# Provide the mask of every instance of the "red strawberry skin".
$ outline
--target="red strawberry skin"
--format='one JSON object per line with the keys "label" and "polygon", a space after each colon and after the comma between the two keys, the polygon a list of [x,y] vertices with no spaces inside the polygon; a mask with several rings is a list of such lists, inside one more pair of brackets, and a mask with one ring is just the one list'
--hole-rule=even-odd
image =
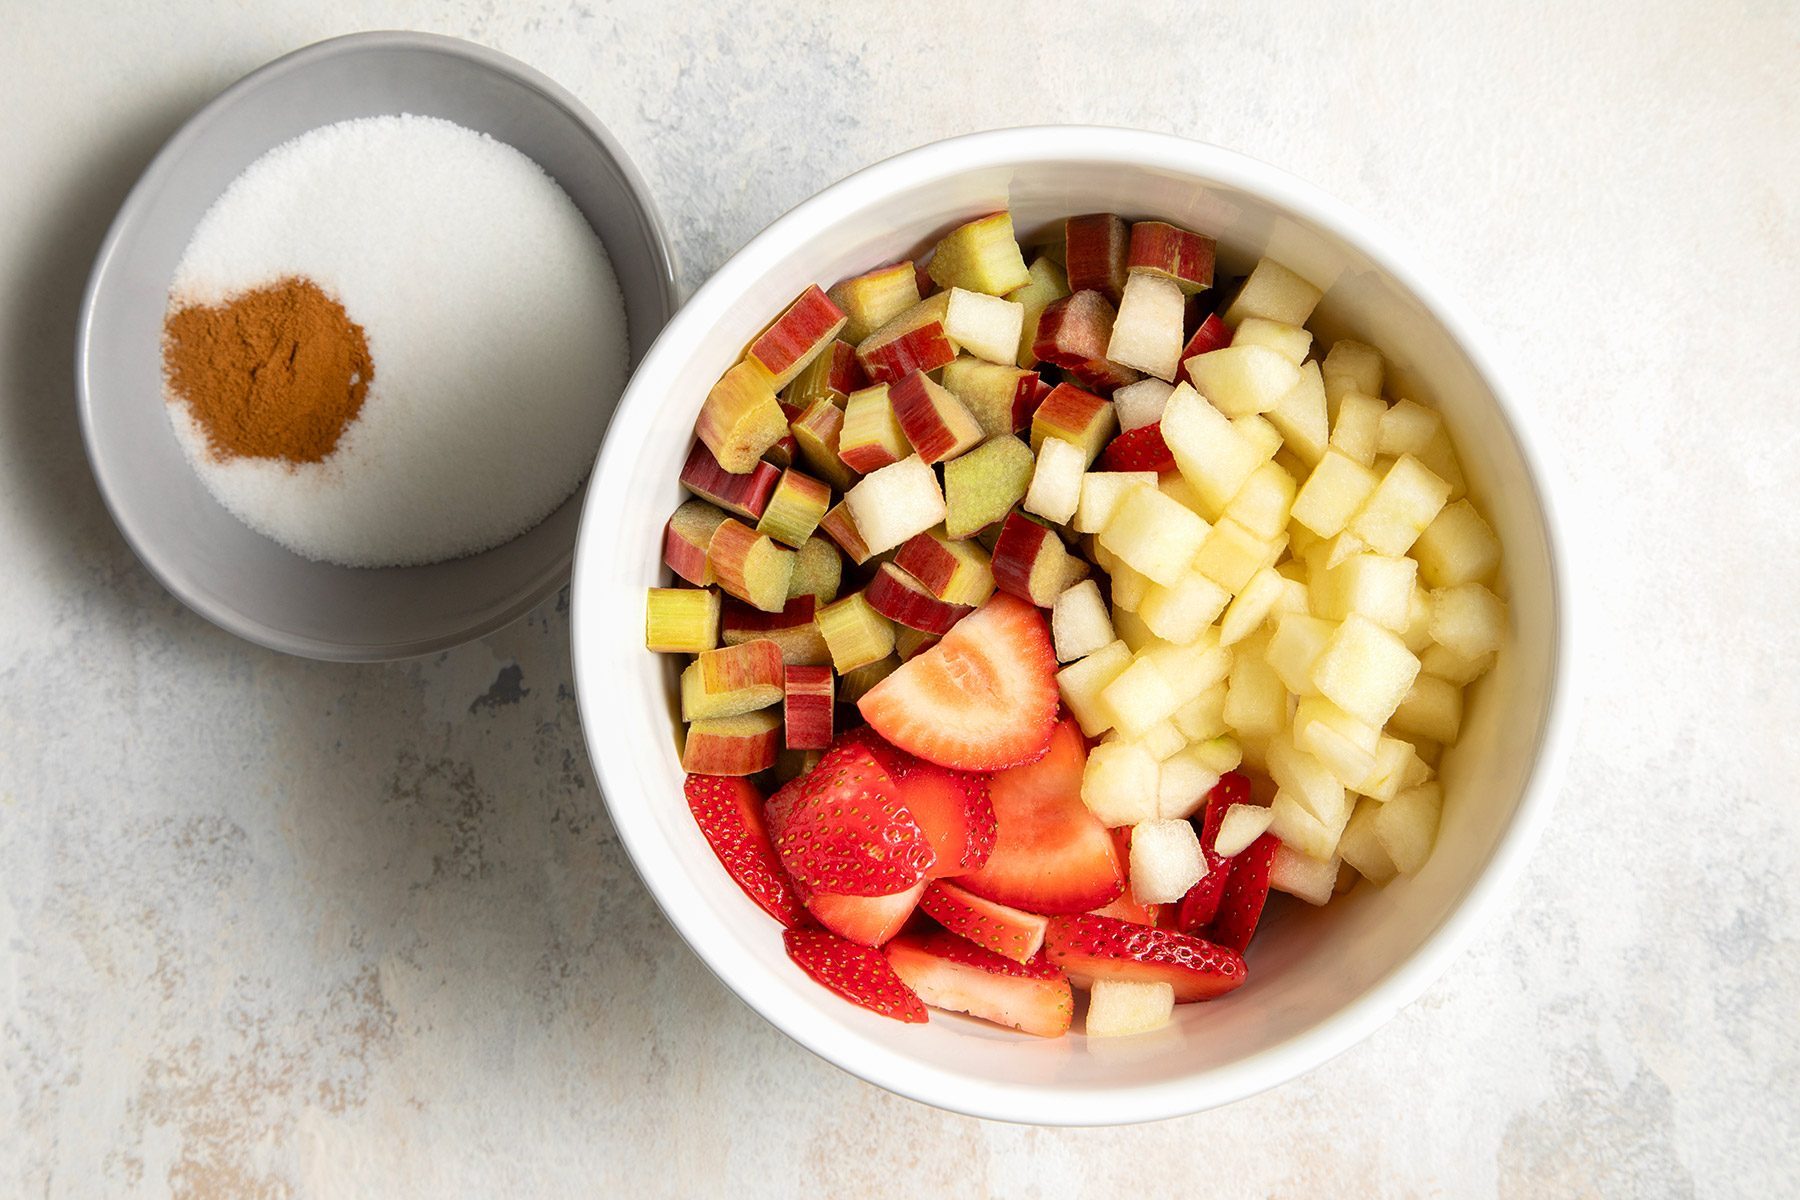
{"label": "red strawberry skin", "polygon": [[918,761],[913,756],[895,747],[868,725],[859,725],[840,734],[835,746],[857,745],[866,749],[890,776],[898,777]]}
{"label": "red strawberry skin", "polygon": [[1208,796],[1200,838],[1206,873],[1180,902],[1176,924],[1180,931],[1200,935],[1212,921],[1219,908],[1231,869],[1231,862],[1214,850],[1221,821],[1226,810],[1234,804],[1244,804],[1250,801],[1250,782],[1242,773],[1230,772],[1223,776]]}
{"label": "red strawberry skin", "polygon": [[901,797],[931,843],[938,862],[926,873],[935,879],[956,876],[981,868],[990,855],[996,840],[996,821],[991,801],[988,775],[954,771],[915,759],[913,766],[903,769],[897,779]]}
{"label": "red strawberry skin", "polygon": [[1081,801],[1080,790],[1087,749],[1078,728],[1071,719],[1055,726],[1046,754],[1036,762],[994,774],[989,786],[998,829],[995,846],[985,866],[956,880],[962,888],[980,897],[1035,913],[1082,913],[1115,901],[1125,889],[1125,875],[1110,831],[1098,821]]}
{"label": "red strawberry skin", "polygon": [[1240,954],[1246,950],[1256,932],[1270,889],[1270,867],[1279,842],[1273,835],[1265,833],[1231,860],[1231,869],[1217,913],[1207,935],[1209,939]]}
{"label": "red strawberry skin", "polygon": [[1033,761],[1044,753],[1060,705],[1048,624],[1036,606],[1003,593],[998,593],[956,624],[937,645],[914,656],[862,697],[858,706],[866,721],[891,744],[938,765],[966,771],[993,771]]}
{"label": "red strawberry skin", "polygon": [[922,880],[906,891],[882,896],[856,896],[824,893],[803,894],[806,910],[825,928],[854,943],[877,948],[902,930],[913,913],[928,883]]}
{"label": "red strawberry skin", "polygon": [[1069,980],[1040,957],[1025,963],[1015,962],[945,932],[922,935],[904,934],[889,944],[886,953],[895,972],[924,1002],[935,1007],[962,1012],[1045,1038],[1066,1035],[1072,1022],[1073,996]]}
{"label": "red strawberry skin", "polygon": [[1088,914],[1052,917],[1046,933],[1045,955],[1074,980],[1115,979],[1169,982],[1179,1003],[1213,999],[1243,985],[1247,974],[1243,958],[1235,951],[1178,931]]}
{"label": "red strawberry skin", "polygon": [[1022,963],[1032,961],[1042,946],[1048,918],[979,897],[953,884],[939,881],[927,887],[920,904],[924,912],[953,934],[1013,961]]}
{"label": "red strawberry skin", "polygon": [[806,919],[799,895],[775,854],[765,826],[762,797],[753,784],[741,777],[688,775],[683,788],[695,822],[728,873],[752,900],[785,926],[803,925]]}
{"label": "red strawberry skin", "polygon": [[908,1023],[926,1023],[929,1015],[919,997],[904,983],[883,954],[824,931],[787,929],[783,937],[788,956],[809,976],[833,992],[877,1014]]}
{"label": "red strawberry skin", "polygon": [[862,746],[845,746],[827,753],[811,772],[787,784],[770,799],[767,809],[768,828],[776,852],[791,877],[810,891],[856,896],[888,895],[913,888],[936,862],[930,843],[901,800],[894,780]]}
{"label": "red strawberry skin", "polygon": [[1175,461],[1160,431],[1160,425],[1150,424],[1121,434],[1108,444],[1100,458],[1096,470],[1113,472],[1166,471],[1175,469]]}

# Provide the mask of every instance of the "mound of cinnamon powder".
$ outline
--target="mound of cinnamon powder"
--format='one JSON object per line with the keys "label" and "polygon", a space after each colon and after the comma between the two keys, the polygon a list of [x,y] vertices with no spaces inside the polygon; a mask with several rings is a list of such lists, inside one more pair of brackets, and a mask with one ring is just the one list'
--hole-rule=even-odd
{"label": "mound of cinnamon powder", "polygon": [[333,453],[344,430],[358,416],[374,372],[363,328],[351,320],[342,305],[309,279],[292,275],[264,288],[244,292],[217,306],[187,306],[171,313],[164,323],[164,362],[172,396],[185,403],[206,437],[214,459],[255,458],[314,464]]}

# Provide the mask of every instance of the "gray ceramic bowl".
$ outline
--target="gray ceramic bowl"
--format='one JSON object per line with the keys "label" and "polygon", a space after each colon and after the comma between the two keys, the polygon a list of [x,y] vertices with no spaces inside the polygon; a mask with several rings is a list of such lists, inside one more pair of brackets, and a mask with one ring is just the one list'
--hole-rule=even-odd
{"label": "gray ceramic bowl", "polygon": [[103,497],[123,534],[157,578],[195,611],[234,634],[284,652],[335,660],[380,660],[431,652],[486,633],[523,614],[567,579],[585,487],[534,529],[493,550],[449,562],[409,568],[353,569],[307,561],[247,528],[212,499],[187,463],[169,425],[160,391],[160,337],[168,284],[199,219],[229,183],[259,155],[308,129],[351,118],[407,112],[444,118],[507,142],[533,159],[557,180],[602,238],[624,294],[634,366],[677,306],[665,237],[643,181],[612,137],[574,97],[544,76],[505,55],[456,39],[417,33],[366,33],[320,42],[267,64],[226,90],[191,119],[160,153],[129,196],[103,244],[86,291],[75,368],[86,448]]}

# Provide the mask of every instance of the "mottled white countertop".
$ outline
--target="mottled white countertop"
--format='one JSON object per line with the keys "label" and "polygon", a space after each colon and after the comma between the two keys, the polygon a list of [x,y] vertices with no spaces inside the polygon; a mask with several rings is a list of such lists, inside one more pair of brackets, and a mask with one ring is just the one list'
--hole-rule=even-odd
{"label": "mottled white countertop", "polygon": [[[706,15],[677,4],[93,3],[23,0],[7,7],[0,59],[0,564],[0,1194],[11,1196],[499,1196],[601,1194],[1070,1197],[1787,1194],[1800,1167],[1800,624],[1800,338],[1800,10],[1785,2],[1535,5],[1339,4],[1283,19],[1280,5],[750,5]],[[310,664],[240,643],[187,612],[141,569],[100,506],[77,441],[69,366],[79,292],[106,222],[157,145],[208,96],[266,59],[336,32],[421,25],[507,50],[564,82],[615,131],[659,195],[689,289],[769,219],[834,178],[888,153],[968,129],[1049,121],[1115,122],[1205,137],[1292,169],[1402,230],[1493,331],[1567,463],[1588,540],[1587,702],[1565,794],[1514,903],[1423,998],[1363,1045],[1295,1083],[1225,1110],[1148,1127],[1037,1131],[945,1115],[866,1087],[787,1042],[719,986],[663,924],[613,837],[580,742],[560,603],[455,652],[381,668]]]}

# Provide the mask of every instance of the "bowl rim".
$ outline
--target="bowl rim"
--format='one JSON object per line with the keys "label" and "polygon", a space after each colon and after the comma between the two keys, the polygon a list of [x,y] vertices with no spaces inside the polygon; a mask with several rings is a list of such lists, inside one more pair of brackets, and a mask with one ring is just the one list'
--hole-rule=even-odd
{"label": "bowl rim", "polygon": [[[646,815],[647,807],[612,802],[633,792],[624,764],[632,747],[613,743],[608,724],[596,711],[581,724],[608,814],[635,868],[666,918],[704,965],[765,1020],[820,1057],[863,1080],[922,1103],[979,1118],[1057,1126],[1102,1126],[1166,1119],[1230,1103],[1284,1083],[1334,1058],[1378,1029],[1435,981],[1514,885],[1543,829],[1564,772],[1576,707],[1575,661],[1570,649],[1578,618],[1567,529],[1557,500],[1562,478],[1554,449],[1532,427],[1478,325],[1464,308],[1410,265],[1420,257],[1384,227],[1295,175],[1229,149],[1169,134],[1109,126],[1055,125],[988,130],[929,143],[866,166],[799,203],[752,238],[700,287],[658,336],[622,395],[613,430],[626,425],[677,369],[692,340],[717,321],[720,296],[737,292],[740,280],[785,257],[809,230],[892,190],[977,169],[1043,160],[1162,167],[1248,191],[1312,222],[1365,254],[1425,305],[1463,352],[1496,401],[1500,417],[1516,440],[1537,505],[1548,554],[1553,637],[1549,683],[1538,725],[1538,750],[1512,818],[1461,896],[1412,953],[1350,1002],[1304,1031],[1234,1063],[1164,1082],[1104,1089],[970,1079],[926,1066],[893,1048],[873,1049],[811,1022],[752,977],[749,956],[721,944],[694,901],[677,886],[676,860]],[[592,475],[578,538],[571,594],[571,650],[577,705],[602,693],[600,666],[584,668],[589,640],[581,595],[601,587],[609,567],[590,548],[619,498],[636,448],[609,434]]]}
{"label": "bowl rim", "polygon": [[[74,367],[77,413],[87,463],[108,514],[140,563],[162,587],[211,624],[264,648],[323,661],[382,662],[428,655],[462,644],[509,625],[569,581],[574,557],[574,539],[522,582],[511,598],[453,629],[427,636],[382,642],[346,642],[277,630],[206,592],[189,588],[161,564],[131,513],[116,499],[99,452],[89,376],[95,316],[115,255],[135,230],[142,210],[177,168],[178,160],[244,95],[280,77],[309,69],[324,60],[375,50],[412,50],[463,60],[533,90],[576,122],[613,164],[627,187],[655,269],[654,283],[664,324],[679,306],[676,266],[667,233],[649,186],[621,143],[575,95],[527,63],[477,43],[446,35],[406,30],[376,30],[345,34],[305,45],[271,60],[240,77],[187,118],[159,150],[131,188],[104,236],[85,284],[78,317]],[[581,505],[592,472],[544,521],[569,504]],[[364,568],[375,572],[409,568]]]}

